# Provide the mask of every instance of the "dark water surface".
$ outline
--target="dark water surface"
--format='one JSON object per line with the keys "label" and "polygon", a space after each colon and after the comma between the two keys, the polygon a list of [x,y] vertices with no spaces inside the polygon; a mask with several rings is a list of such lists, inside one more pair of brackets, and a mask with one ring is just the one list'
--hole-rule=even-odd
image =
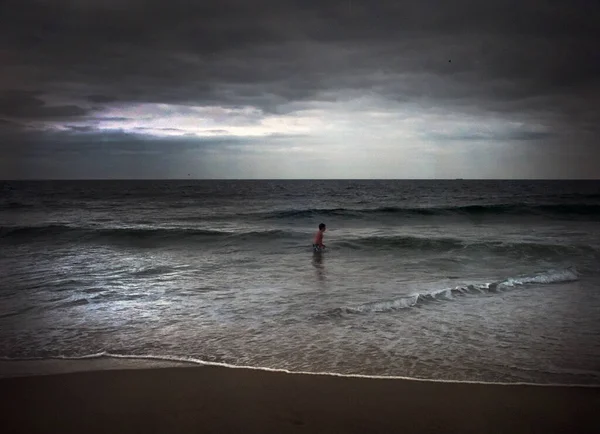
{"label": "dark water surface", "polygon": [[[100,353],[189,357],[203,360],[286,369],[465,380],[600,383],[600,182],[590,181],[94,181],[12,182],[2,184],[0,203],[0,358],[74,357]],[[326,254],[314,256],[309,245],[320,222],[327,223]]]}

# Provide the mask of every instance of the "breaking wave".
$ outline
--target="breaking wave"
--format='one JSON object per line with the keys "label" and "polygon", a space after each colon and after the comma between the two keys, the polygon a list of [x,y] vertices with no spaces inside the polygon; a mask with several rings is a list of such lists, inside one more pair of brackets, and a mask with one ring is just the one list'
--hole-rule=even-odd
{"label": "breaking wave", "polygon": [[394,299],[371,302],[355,306],[344,306],[328,310],[319,316],[326,317],[338,317],[351,314],[386,313],[420,306],[428,303],[448,301],[469,294],[483,294],[504,291],[514,287],[539,284],[548,284],[572,282],[579,279],[578,272],[572,268],[562,270],[550,271],[534,275],[510,278],[502,281],[477,284],[472,284],[420,292]]}

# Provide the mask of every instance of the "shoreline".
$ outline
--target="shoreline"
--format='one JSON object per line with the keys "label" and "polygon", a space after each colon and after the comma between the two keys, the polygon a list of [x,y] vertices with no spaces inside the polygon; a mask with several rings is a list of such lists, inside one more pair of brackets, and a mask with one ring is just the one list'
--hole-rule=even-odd
{"label": "shoreline", "polygon": [[41,432],[215,432],[275,433],[294,432],[326,433],[341,432],[426,432],[435,433],[524,432],[563,433],[592,432],[600,423],[600,387],[467,383],[387,378],[373,378],[297,373],[256,369],[190,365],[186,367],[159,367],[132,369],[114,369],[16,377],[0,379],[0,399],[4,410],[0,415],[0,426],[9,433]]}
{"label": "shoreline", "polygon": [[319,371],[300,371],[278,368],[244,365],[238,365],[220,362],[205,361],[200,359],[173,356],[131,355],[100,353],[92,355],[77,357],[64,357],[0,359],[0,379],[7,378],[53,375],[81,372],[90,372],[120,370],[154,369],[171,368],[193,368],[212,367],[232,369],[313,376],[324,376],[380,380],[397,380],[421,382],[499,386],[569,387],[592,388],[600,388],[600,383],[563,383],[516,381],[457,380],[453,379],[414,377],[393,375],[360,374]]}
{"label": "shoreline", "polygon": [[100,371],[175,368],[193,368],[212,367],[232,369],[313,376],[324,376],[380,380],[395,380],[423,382],[499,386],[569,387],[592,388],[600,388],[600,382],[594,383],[564,383],[516,381],[493,381],[415,377],[405,376],[330,372],[324,371],[305,371],[245,365],[238,365],[220,362],[212,362],[193,358],[170,356],[138,355],[129,355],[100,353],[92,355],[77,357],[64,357],[0,359],[0,380],[5,378],[28,377]]}

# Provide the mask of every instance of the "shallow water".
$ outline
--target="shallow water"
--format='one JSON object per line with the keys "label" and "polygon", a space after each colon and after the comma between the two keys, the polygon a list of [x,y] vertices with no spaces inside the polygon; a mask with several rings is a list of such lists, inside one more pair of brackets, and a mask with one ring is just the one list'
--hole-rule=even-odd
{"label": "shallow water", "polygon": [[[600,209],[600,182],[426,181],[109,181],[105,182],[6,182],[0,204],[0,269],[5,270],[0,285],[0,357],[9,359],[83,355],[101,353],[178,356],[235,364],[299,370],[466,380],[572,383],[600,383]],[[314,256],[309,246],[318,223],[326,222],[327,253]]]}

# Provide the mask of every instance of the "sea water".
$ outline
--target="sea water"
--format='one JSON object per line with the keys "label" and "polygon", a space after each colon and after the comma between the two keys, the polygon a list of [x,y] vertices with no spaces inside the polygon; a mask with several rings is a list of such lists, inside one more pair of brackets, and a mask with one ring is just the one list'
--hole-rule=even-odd
{"label": "sea water", "polygon": [[[176,358],[299,371],[483,381],[600,384],[600,181],[338,181],[99,181],[3,182],[0,201],[0,359],[9,360],[72,358],[105,355]],[[327,224],[325,253],[315,255],[310,245],[320,222]]]}

